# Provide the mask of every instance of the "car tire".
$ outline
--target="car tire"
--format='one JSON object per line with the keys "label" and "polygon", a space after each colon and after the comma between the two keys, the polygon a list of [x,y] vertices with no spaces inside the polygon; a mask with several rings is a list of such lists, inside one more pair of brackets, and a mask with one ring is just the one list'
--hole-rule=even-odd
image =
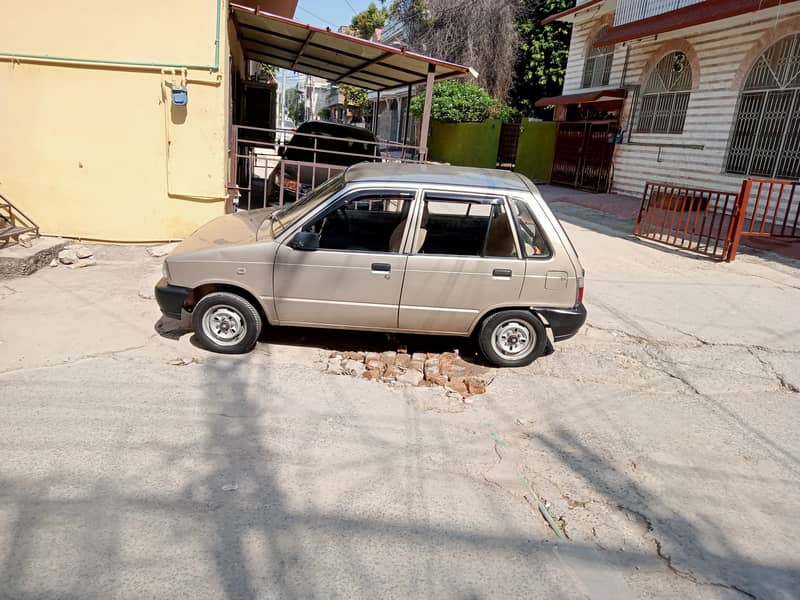
{"label": "car tire", "polygon": [[202,297],[192,311],[192,325],[196,336],[206,349],[222,354],[239,354],[248,352],[253,348],[260,335],[262,327],[262,319],[255,307],[247,300],[238,295],[227,292],[214,292]]}
{"label": "car tire", "polygon": [[481,352],[488,362],[497,367],[516,367],[529,365],[545,352],[548,340],[546,330],[540,319],[533,313],[523,310],[506,310],[491,315],[482,322],[478,334],[478,342]]}

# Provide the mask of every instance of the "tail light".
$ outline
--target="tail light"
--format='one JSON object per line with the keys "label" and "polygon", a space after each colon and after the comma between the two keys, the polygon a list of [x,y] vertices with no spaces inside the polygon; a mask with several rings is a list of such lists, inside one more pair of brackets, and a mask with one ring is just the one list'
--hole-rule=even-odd
{"label": "tail light", "polygon": [[582,304],[584,296],[584,281],[585,271],[582,270],[581,276],[577,278],[577,304]]}

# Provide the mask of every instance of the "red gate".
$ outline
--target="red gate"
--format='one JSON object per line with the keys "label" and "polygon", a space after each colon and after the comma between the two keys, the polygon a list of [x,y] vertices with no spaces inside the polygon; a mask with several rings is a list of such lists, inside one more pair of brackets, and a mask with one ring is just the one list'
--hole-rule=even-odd
{"label": "red gate", "polygon": [[661,184],[647,182],[633,235],[729,262],[735,259],[741,238],[746,236],[800,239],[800,195],[797,191],[798,183],[760,179],[746,179],[739,193],[726,192]]}
{"label": "red gate", "polygon": [[798,182],[751,178],[744,181],[739,197],[740,206],[737,215],[737,219],[733,226],[731,246],[727,260],[731,261],[735,258],[741,237],[769,237],[800,240],[800,195]]}
{"label": "red gate", "polygon": [[609,136],[617,132],[617,121],[585,121],[583,122],[560,122],[558,128],[553,165],[550,182],[598,192],[606,192],[609,186],[614,144],[609,143]]}

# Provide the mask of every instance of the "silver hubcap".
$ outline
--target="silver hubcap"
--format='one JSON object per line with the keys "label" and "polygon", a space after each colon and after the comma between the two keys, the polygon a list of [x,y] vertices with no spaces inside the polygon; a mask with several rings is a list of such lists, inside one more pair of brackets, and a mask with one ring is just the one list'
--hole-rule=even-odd
{"label": "silver hubcap", "polygon": [[216,305],[207,310],[202,319],[202,325],[204,333],[216,343],[220,345],[228,346],[236,344],[244,338],[247,328],[243,315],[236,309],[228,305]]}
{"label": "silver hubcap", "polygon": [[500,355],[506,358],[513,359],[519,359],[528,355],[533,349],[536,339],[536,334],[528,324],[522,321],[510,320],[501,323],[495,329],[492,336],[492,344],[495,351]]}

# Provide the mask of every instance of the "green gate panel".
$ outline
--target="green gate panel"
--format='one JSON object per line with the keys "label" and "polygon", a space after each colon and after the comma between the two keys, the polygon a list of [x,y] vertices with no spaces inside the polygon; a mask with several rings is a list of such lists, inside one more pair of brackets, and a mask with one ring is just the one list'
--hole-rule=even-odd
{"label": "green gate panel", "polygon": [[431,123],[431,131],[429,141],[429,160],[455,165],[491,168],[495,167],[500,138],[501,122],[497,120],[489,120],[482,123],[451,123],[435,121]]}
{"label": "green gate panel", "polygon": [[555,144],[558,124],[554,122],[538,122],[524,120],[522,124],[517,152],[515,171],[524,175],[534,181],[549,181],[554,157]]}

